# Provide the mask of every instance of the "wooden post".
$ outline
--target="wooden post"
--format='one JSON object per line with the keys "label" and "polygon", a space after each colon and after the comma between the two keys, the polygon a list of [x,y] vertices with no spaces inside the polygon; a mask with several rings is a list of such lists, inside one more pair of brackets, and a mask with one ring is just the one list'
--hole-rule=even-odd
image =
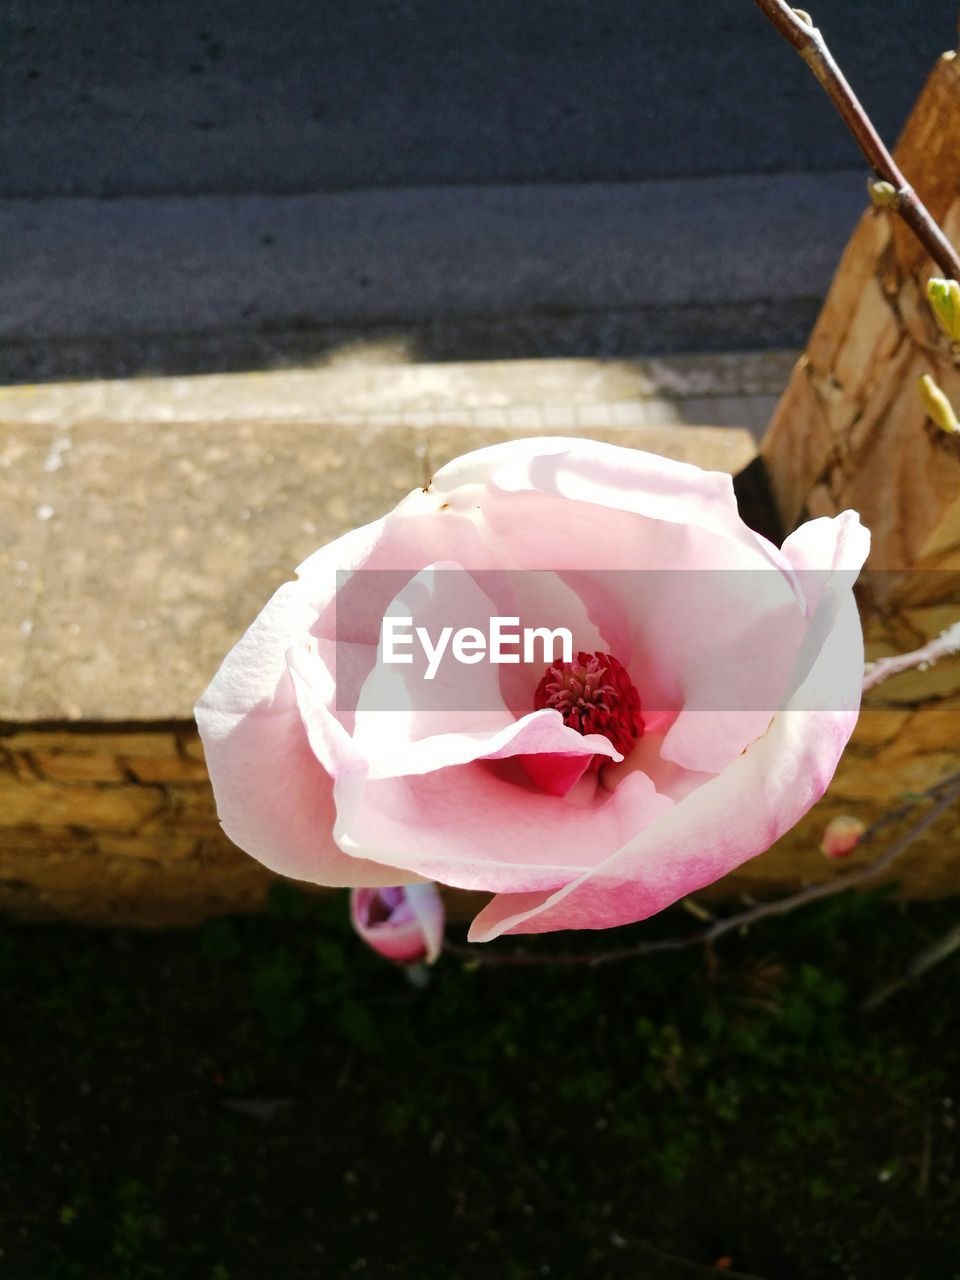
{"label": "wooden post", "polygon": [[[850,240],[806,350],[796,367],[761,446],[761,454],[784,527],[789,530],[805,519],[855,508],[872,533],[873,546],[861,594],[868,659],[915,649],[960,618],[960,436],[949,436],[929,421],[917,387],[922,374],[931,374],[956,407],[960,405],[958,354],[940,333],[924,297],[927,279],[940,274],[911,233],[892,212],[872,208],[865,212]],[[882,683],[866,698],[860,724],[824,803],[778,846],[770,871],[781,857],[795,855],[834,812],[855,812],[868,819],[960,768],[960,659],[953,658]],[[953,243],[960,244],[960,58],[949,52],[937,62],[894,152],[898,163]],[[956,892],[960,886],[960,817],[954,817],[914,850],[897,871],[908,894]]]}
{"label": "wooden post", "polygon": [[[846,250],[809,343],[778,406],[761,451],[784,525],[790,529],[803,517],[831,514],[848,507],[858,509],[873,535],[872,569],[891,571],[883,592],[885,599],[903,570],[960,568],[960,437],[950,437],[928,421],[917,388],[921,374],[930,373],[954,403],[960,403],[960,370],[927,305],[924,292],[927,279],[939,273],[910,232],[890,210],[871,209],[864,214]],[[896,151],[897,160],[952,241],[960,242],[960,62],[952,52],[939,60],[909,120]]]}

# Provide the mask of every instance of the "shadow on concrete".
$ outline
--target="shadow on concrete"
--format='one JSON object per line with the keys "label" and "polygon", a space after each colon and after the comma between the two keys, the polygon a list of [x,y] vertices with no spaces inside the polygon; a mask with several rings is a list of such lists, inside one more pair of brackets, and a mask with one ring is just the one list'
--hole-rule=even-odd
{"label": "shadow on concrete", "polygon": [[572,314],[548,313],[448,318],[351,326],[343,325],[248,332],[139,334],[98,339],[47,339],[15,341],[0,345],[0,383],[9,385],[59,381],[242,372],[294,368],[323,368],[345,363],[391,365],[489,360],[573,358],[632,359],[677,352],[706,353],[802,347],[820,306],[819,296],[772,303],[716,305],[711,307],[646,307],[628,311]]}

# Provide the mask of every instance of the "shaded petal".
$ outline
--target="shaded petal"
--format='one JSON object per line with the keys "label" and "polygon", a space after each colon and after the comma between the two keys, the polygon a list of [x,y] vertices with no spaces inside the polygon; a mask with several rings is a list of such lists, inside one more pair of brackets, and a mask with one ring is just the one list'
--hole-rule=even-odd
{"label": "shaded petal", "polygon": [[413,910],[427,946],[426,963],[433,963],[441,952],[444,937],[445,913],[443,901],[436,885],[431,883],[417,883],[406,886],[407,899]]}
{"label": "shaded petal", "polygon": [[335,811],[332,780],[311,749],[284,656],[292,638],[303,634],[313,617],[312,608],[298,583],[283,585],[230,653],[198,703],[195,712],[221,823],[229,838],[274,871],[296,878],[335,886],[396,884],[397,871],[342,854],[333,838]]}
{"label": "shaded petal", "polygon": [[364,858],[375,847],[378,857],[418,876],[461,888],[499,890],[555,889],[625,844],[628,838],[673,807],[673,800],[658,794],[651,780],[640,771],[633,772],[611,793],[598,786],[596,775],[589,773],[563,799],[533,788],[518,760],[506,760],[499,766],[480,762],[412,777],[366,781],[347,776],[335,786],[338,815],[335,837],[342,850]]}
{"label": "shaded petal", "polygon": [[[767,732],[718,775],[689,795],[617,853],[554,892],[542,894],[534,902],[529,893],[498,895],[479,913],[470,930],[471,941],[486,941],[505,933],[542,932],[566,928],[605,928],[643,919],[717,879],[766,849],[806,813],[825,791],[857,720],[863,669],[862,633],[853,595],[841,574],[833,586],[827,582],[811,625],[810,641],[817,654],[799,680],[786,708],[775,715]],[[844,526],[834,526],[835,537]]]}
{"label": "shaded petal", "polygon": [[[747,528],[740,517],[730,476],[634,449],[589,440],[547,437],[505,442],[464,455],[444,467],[433,476],[432,491],[441,496],[461,485],[487,487],[481,503],[484,510],[493,495],[529,492],[632,513],[674,524],[698,526],[755,549],[761,547],[771,563],[781,566],[781,556],[773,546]],[[603,567],[614,548],[603,536],[593,567]]]}

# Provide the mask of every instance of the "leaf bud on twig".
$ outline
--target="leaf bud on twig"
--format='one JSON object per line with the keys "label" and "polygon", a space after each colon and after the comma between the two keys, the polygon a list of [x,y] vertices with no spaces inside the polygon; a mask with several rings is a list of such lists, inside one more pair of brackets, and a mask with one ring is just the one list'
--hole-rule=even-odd
{"label": "leaf bud on twig", "polygon": [[953,342],[960,341],[960,284],[957,280],[933,277],[928,281],[926,290],[928,301],[939,326],[945,335]]}
{"label": "leaf bud on twig", "polygon": [[867,187],[871,202],[877,208],[889,208],[895,205],[899,198],[899,193],[893,184],[885,180],[875,178],[871,176],[867,180]]}
{"label": "leaf bud on twig", "polygon": [[923,374],[919,381],[920,394],[929,417],[939,427],[948,434],[960,434],[960,425],[950,400],[929,374]]}

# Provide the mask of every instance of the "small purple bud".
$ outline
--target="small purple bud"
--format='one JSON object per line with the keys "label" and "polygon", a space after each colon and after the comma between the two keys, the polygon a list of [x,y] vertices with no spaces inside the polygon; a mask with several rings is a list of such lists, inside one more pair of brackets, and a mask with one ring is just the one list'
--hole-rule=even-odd
{"label": "small purple bud", "polygon": [[353,889],[350,895],[351,921],[356,932],[372,949],[393,962],[408,965],[434,962],[442,949],[445,919],[443,902],[436,885],[431,882],[422,882],[403,886]]}

